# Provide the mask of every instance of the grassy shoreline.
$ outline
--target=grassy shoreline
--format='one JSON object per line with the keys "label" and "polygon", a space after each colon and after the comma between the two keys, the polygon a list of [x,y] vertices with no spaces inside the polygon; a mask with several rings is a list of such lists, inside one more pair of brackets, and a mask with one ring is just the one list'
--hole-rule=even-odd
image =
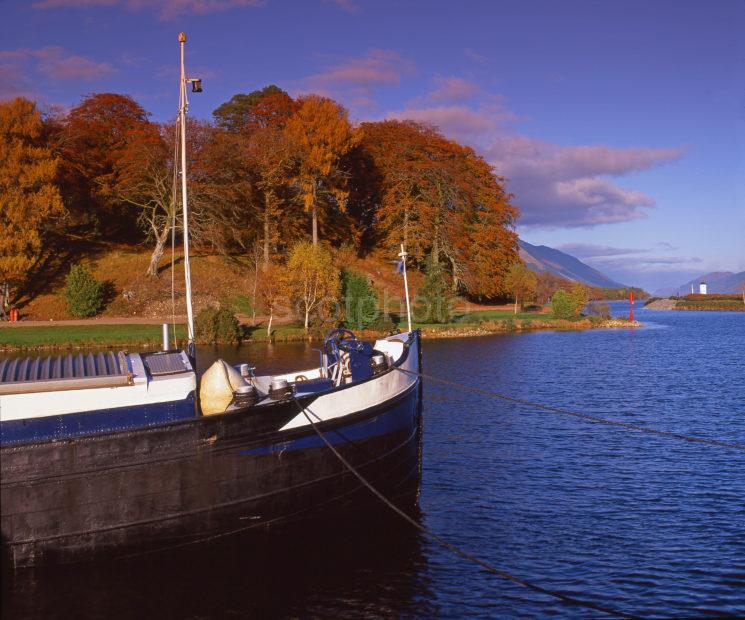
{"label": "grassy shoreline", "polygon": [[[85,325],[16,326],[12,328],[0,328],[0,353],[25,351],[128,347],[156,348],[161,346],[162,330],[161,325],[135,324],[98,324]],[[486,311],[468,314],[448,324],[414,324],[414,328],[421,328],[423,338],[456,338],[515,332],[545,330],[574,330],[639,327],[639,322],[632,323],[624,319],[602,319],[586,317],[571,321],[554,318],[550,315],[533,313],[519,313],[515,315],[506,312]],[[302,327],[293,325],[280,325],[273,329],[271,338],[267,337],[266,328],[260,325],[253,327],[244,327],[246,335],[241,344],[253,343],[317,341],[323,337],[320,333],[306,333]],[[385,335],[385,331],[359,330],[358,335],[365,339],[373,339]],[[185,324],[176,325],[176,335],[180,343],[186,338]]]}

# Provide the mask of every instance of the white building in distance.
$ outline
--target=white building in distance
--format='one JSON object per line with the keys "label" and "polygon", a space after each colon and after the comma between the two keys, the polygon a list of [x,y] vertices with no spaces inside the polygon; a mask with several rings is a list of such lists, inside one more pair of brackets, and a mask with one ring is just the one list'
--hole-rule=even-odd
{"label": "white building in distance", "polygon": [[707,294],[707,286],[706,282],[701,282],[699,288],[699,290],[700,294],[705,295]]}

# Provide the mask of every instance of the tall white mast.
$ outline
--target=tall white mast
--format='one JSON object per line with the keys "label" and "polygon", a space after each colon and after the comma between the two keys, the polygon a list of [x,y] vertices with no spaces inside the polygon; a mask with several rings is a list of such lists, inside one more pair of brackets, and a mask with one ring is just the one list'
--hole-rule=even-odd
{"label": "tall white mast", "polygon": [[401,259],[405,290],[406,305],[407,311],[408,331],[411,332],[412,330],[410,305],[407,276],[406,265],[407,252],[406,252],[403,244],[401,244],[401,251],[398,255]]}
{"label": "tall white mast", "polygon": [[188,342],[189,353],[193,355],[194,343],[194,326],[190,270],[187,185],[186,148],[186,117],[188,106],[184,60],[186,36],[182,31],[179,35],[180,49],[180,89],[179,112],[181,147],[181,174],[183,217],[183,233],[184,267],[186,294]]}

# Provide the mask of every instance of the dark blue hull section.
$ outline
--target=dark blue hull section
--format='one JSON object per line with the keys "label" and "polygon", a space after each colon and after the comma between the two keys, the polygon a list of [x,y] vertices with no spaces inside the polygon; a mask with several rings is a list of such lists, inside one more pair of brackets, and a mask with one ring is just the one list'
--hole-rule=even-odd
{"label": "dark blue hull section", "polygon": [[[0,422],[0,446],[56,439],[65,439],[100,433],[148,427],[195,417],[197,413],[194,391],[183,400],[98,410],[86,412]],[[64,398],[64,392],[59,397]]]}

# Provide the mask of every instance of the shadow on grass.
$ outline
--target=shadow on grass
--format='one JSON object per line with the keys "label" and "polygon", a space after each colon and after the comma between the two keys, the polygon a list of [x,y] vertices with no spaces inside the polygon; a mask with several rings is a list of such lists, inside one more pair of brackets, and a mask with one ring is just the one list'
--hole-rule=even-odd
{"label": "shadow on grass", "polygon": [[[158,276],[159,275],[166,271],[171,269],[171,263],[170,259],[164,264],[160,265],[157,269]],[[174,268],[179,265],[183,262],[183,256],[178,256],[174,258],[173,265]]]}
{"label": "shadow on grass", "polygon": [[17,289],[11,302],[15,307],[22,309],[40,295],[62,285],[71,266],[79,261],[84,257],[94,257],[104,252],[108,249],[101,244],[87,241],[76,236],[73,243],[69,237],[57,234],[52,234],[46,239],[44,251],[29,271],[25,280]]}

